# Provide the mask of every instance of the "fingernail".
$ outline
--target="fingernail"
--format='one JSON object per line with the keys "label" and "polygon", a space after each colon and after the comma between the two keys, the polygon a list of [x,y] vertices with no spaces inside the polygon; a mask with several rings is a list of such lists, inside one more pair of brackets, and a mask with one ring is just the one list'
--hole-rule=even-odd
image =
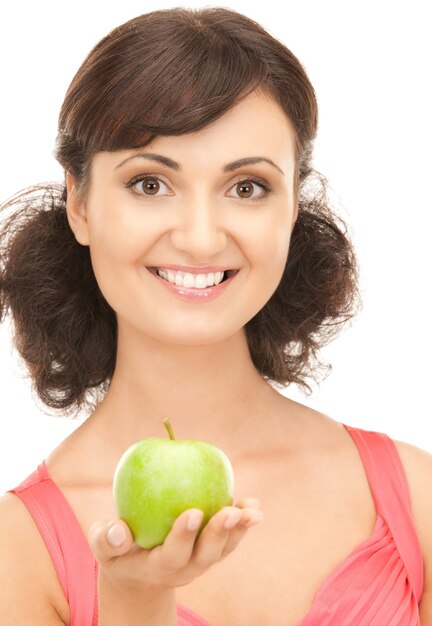
{"label": "fingernail", "polygon": [[224,525],[225,529],[230,529],[234,527],[239,520],[241,516],[241,511],[237,511],[230,513],[225,520]]}
{"label": "fingernail", "polygon": [[187,529],[191,531],[196,531],[199,527],[202,521],[203,513],[196,511],[194,512],[193,512],[189,515],[187,525]]}
{"label": "fingernail", "polygon": [[126,537],[125,531],[123,527],[119,524],[115,524],[108,530],[107,535],[107,539],[111,546],[116,547],[121,546],[124,541]]}
{"label": "fingernail", "polygon": [[242,525],[246,528],[248,528],[262,521],[262,518],[254,518],[250,519]]}

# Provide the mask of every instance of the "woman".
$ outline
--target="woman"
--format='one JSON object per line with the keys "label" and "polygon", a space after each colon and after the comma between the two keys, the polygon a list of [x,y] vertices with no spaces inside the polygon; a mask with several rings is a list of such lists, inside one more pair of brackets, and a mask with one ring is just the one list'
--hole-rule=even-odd
{"label": "woman", "polygon": [[[37,392],[46,405],[67,412],[88,408],[90,416],[22,483],[1,498],[1,558],[8,572],[0,590],[0,611],[7,623],[43,625],[222,625],[271,624],[413,625],[432,621],[431,577],[432,549],[430,533],[432,459],[429,453],[379,433],[349,427],[282,395],[274,388],[294,383],[309,389],[306,380],[319,372],[318,351],[359,311],[357,260],[343,225],[326,203],[325,180],[312,169],[312,148],[317,129],[317,105],[314,90],[299,60],[253,20],[226,8],[175,9],[151,12],[119,26],[96,45],[73,78],[61,110],[56,155],[65,171],[65,187],[37,187],[14,198],[6,207],[18,207],[2,229],[1,308],[11,310],[15,326],[15,342],[32,375]],[[237,502],[215,514],[197,539],[200,511],[191,509],[180,515],[163,545],[148,551],[137,547],[126,524],[117,518],[112,496],[112,477],[120,456],[135,440],[163,434],[162,419],[169,417],[179,438],[209,441],[226,451],[234,467]]]}

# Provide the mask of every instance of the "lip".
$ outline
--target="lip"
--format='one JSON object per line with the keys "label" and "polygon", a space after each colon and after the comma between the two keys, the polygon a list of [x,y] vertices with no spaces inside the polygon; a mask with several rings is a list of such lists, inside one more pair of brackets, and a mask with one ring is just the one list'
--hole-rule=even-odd
{"label": "lip", "polygon": [[192,266],[170,265],[164,265],[162,266],[149,267],[146,269],[153,270],[159,269],[179,271],[195,274],[199,274],[201,273],[205,274],[217,272],[222,272],[237,269],[225,266]]}
{"label": "lip", "polygon": [[147,267],[146,269],[161,283],[180,300],[191,302],[207,302],[216,298],[221,294],[222,294],[238,273],[238,270],[234,271],[227,279],[217,285],[203,289],[187,288],[173,284],[160,277],[156,272],[156,268],[151,268]]}

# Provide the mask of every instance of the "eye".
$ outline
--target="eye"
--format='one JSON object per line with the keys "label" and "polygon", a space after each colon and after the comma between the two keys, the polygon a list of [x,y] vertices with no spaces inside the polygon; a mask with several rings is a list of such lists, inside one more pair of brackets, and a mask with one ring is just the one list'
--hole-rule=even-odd
{"label": "eye", "polygon": [[[264,180],[252,177],[240,180],[234,186],[236,190],[236,193],[245,194],[245,195],[239,197],[240,200],[244,200],[257,201],[263,199],[272,192],[270,187]],[[261,194],[257,196],[253,195],[255,185],[261,188]]]}
{"label": "eye", "polygon": [[132,188],[136,194],[137,193],[141,195],[156,196],[160,188],[160,184],[167,186],[160,178],[152,175],[140,175],[135,177],[127,183],[126,188]]}

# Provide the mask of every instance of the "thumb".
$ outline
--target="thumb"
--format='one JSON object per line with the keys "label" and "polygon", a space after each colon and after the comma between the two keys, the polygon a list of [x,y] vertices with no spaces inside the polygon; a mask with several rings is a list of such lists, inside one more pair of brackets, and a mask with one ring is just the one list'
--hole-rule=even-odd
{"label": "thumb", "polygon": [[90,546],[98,561],[103,564],[116,557],[124,555],[131,549],[134,544],[134,539],[131,531],[125,522],[119,518],[114,520],[105,520],[94,523],[90,528],[88,535],[88,539]]}

